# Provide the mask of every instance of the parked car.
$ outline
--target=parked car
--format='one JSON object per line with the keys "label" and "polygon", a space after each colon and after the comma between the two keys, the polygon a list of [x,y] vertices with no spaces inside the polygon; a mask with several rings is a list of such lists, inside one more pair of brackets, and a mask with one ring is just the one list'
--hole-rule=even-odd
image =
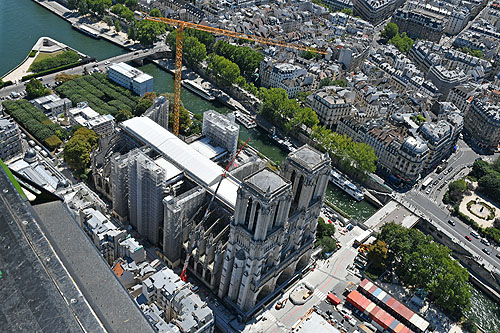
{"label": "parked car", "polygon": [[477,233],[473,232],[470,232],[470,235],[477,239],[481,238],[480,237]]}
{"label": "parked car", "polygon": [[448,223],[453,226],[456,226],[456,224],[453,220],[449,220]]}
{"label": "parked car", "polygon": [[487,246],[490,246],[490,244],[488,240],[484,238],[482,240],[481,238],[481,243],[482,243]]}
{"label": "parked car", "polygon": [[437,178],[433,183],[433,185],[437,185],[439,182],[439,181]]}
{"label": "parked car", "polygon": [[35,142],[33,140],[29,140],[28,143],[30,146],[34,147],[35,146]]}
{"label": "parked car", "polygon": [[441,180],[445,177],[442,175],[441,175],[437,178],[440,180]]}

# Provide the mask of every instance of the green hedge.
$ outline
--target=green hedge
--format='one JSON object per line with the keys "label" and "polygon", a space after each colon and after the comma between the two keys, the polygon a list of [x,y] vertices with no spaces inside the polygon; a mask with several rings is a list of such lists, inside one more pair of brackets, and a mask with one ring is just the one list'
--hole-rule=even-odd
{"label": "green hedge", "polygon": [[80,55],[74,51],[70,50],[69,51],[65,51],[53,57],[43,59],[43,60],[35,60],[30,67],[30,70],[34,72],[43,72],[51,69],[56,68],[77,62],[80,60]]}
{"label": "green hedge", "polygon": [[0,89],[4,87],[5,87],[9,86],[13,84],[13,82],[9,80],[10,81],[1,81],[0,79]]}
{"label": "green hedge", "polygon": [[80,61],[78,62],[77,62],[65,65],[55,68],[54,68],[44,71],[24,76],[21,79],[23,82],[31,79],[32,78],[34,78],[54,73],[64,70],[69,69],[80,65],[83,63]]}
{"label": "green hedge", "polygon": [[116,84],[107,79],[105,74],[98,73],[85,76],[66,82],[55,89],[59,95],[69,98],[75,104],[80,102],[87,101],[90,107],[100,114],[110,114],[114,116],[121,110],[127,110],[132,112],[136,107],[141,97],[131,91]]}
{"label": "green hedge", "polygon": [[35,57],[38,51],[34,50],[31,50],[33,51],[30,51],[29,56],[30,57]]}
{"label": "green hedge", "polygon": [[61,144],[51,137],[65,132],[58,124],[52,123],[48,117],[43,112],[39,110],[26,100],[17,100],[15,101],[4,101],[3,104],[7,113],[11,115],[15,121],[35,137],[38,141],[43,143],[48,149],[53,149],[52,143]]}

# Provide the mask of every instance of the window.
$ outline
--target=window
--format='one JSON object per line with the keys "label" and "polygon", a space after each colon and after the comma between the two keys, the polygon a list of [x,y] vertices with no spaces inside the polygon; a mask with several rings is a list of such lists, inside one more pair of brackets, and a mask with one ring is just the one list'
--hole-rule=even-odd
{"label": "window", "polygon": [[256,229],[256,225],[258,221],[260,210],[260,204],[258,201],[256,205],[255,213],[252,226],[251,233],[254,234]]}
{"label": "window", "polygon": [[252,207],[252,198],[249,198],[246,210],[245,218],[244,223],[247,225],[249,225],[250,220],[250,216]]}

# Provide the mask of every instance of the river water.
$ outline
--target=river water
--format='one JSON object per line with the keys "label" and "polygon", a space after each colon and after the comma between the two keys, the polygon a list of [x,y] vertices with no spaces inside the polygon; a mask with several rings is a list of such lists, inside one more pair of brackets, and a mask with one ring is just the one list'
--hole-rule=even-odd
{"label": "river water", "polygon": [[[43,36],[48,36],[99,60],[108,58],[126,52],[121,48],[103,40],[96,40],[89,37],[72,29],[70,24],[49,11],[30,0],[0,0],[0,77],[19,64],[25,58],[36,41]],[[353,217],[360,220],[365,219],[373,214],[377,209],[365,201],[357,202],[330,183],[325,197]],[[499,308],[478,290],[474,289],[474,304],[471,315],[477,318],[483,327],[495,332],[500,332],[500,322],[494,320],[499,317]],[[248,130],[241,125],[240,137],[243,141],[250,137],[250,144],[272,160],[279,163],[286,157],[286,153],[276,146],[265,133],[256,129]],[[213,109],[222,113],[231,111],[223,105],[206,101],[183,88],[182,95],[182,100],[186,108],[195,113],[201,113],[209,109]],[[167,92],[173,92],[173,76],[152,64],[147,64],[139,68],[154,76],[155,91],[160,93]]]}

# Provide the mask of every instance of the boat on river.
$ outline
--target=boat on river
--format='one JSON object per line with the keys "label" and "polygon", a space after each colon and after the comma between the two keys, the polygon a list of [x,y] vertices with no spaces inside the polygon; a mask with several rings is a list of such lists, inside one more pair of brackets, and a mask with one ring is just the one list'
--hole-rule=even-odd
{"label": "boat on river", "polygon": [[345,192],[355,199],[355,200],[360,201],[364,199],[364,195],[362,191],[346,177],[336,170],[332,168],[330,175],[330,181]]}
{"label": "boat on river", "polygon": [[201,97],[209,101],[214,101],[215,97],[206,89],[205,89],[197,84],[188,80],[184,80],[181,82],[182,86]]}
{"label": "boat on river", "polygon": [[239,111],[234,111],[233,113],[237,121],[247,128],[247,129],[251,129],[256,127],[257,126],[253,118]]}

